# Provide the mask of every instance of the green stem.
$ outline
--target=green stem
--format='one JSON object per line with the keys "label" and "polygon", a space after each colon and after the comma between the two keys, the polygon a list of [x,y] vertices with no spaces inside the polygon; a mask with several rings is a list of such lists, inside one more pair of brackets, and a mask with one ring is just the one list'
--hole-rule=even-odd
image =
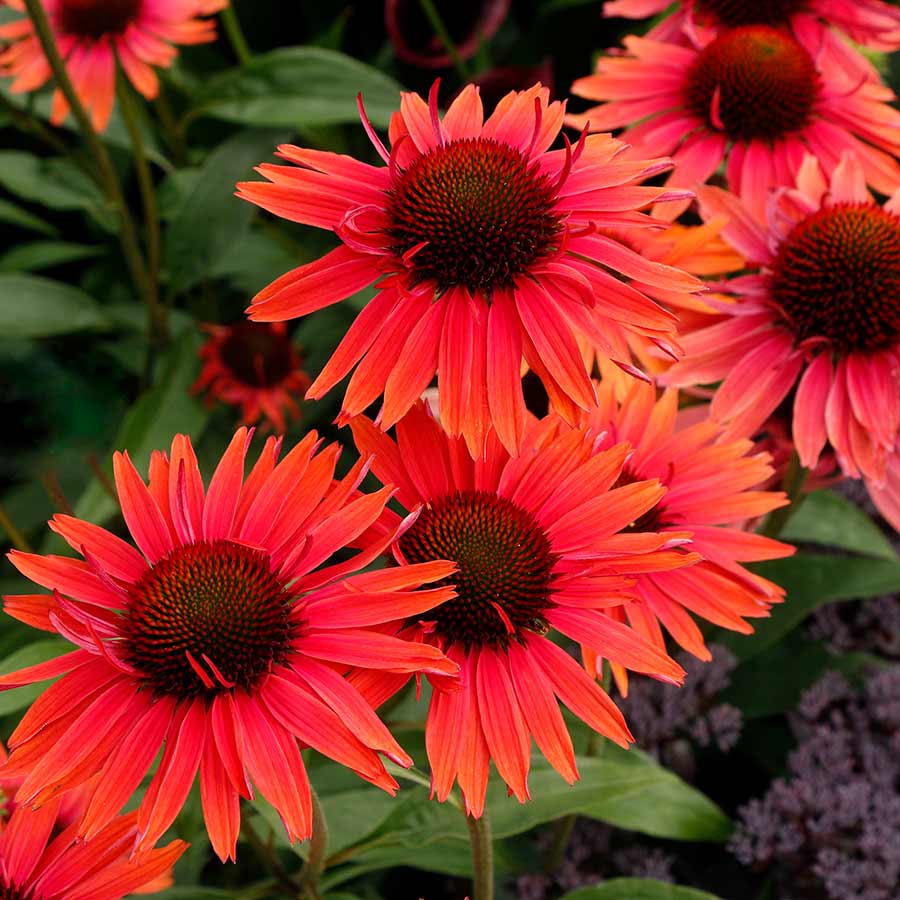
{"label": "green stem", "polygon": [[468,82],[470,78],[467,66],[461,56],[458,49],[432,0],[419,0],[420,7],[447,53],[459,78],[464,82]]}
{"label": "green stem", "polygon": [[466,822],[468,827],[470,840],[473,870],[473,895],[472,900],[493,900],[494,893],[493,848],[490,822],[486,811],[478,819],[466,814]]}
{"label": "green stem", "polygon": [[57,84],[68,104],[97,167],[100,185],[116,212],[119,220],[118,235],[132,279],[148,305],[155,305],[156,299],[141,251],[135,226],[125,201],[120,183],[108,152],[99,137],[73,85],[58,47],[41,0],[24,0],[27,11]]}
{"label": "green stem", "polygon": [[774,538],[780,534],[790,518],[800,506],[803,498],[803,488],[810,471],[801,466],[797,453],[793,451],[781,486],[787,495],[789,503],[773,511],[766,519],[759,531],[763,535]]}
{"label": "green stem", "polygon": [[[121,70],[117,75],[117,92],[121,110],[133,149],[135,170],[137,177],[144,215],[145,238],[147,249],[148,277],[151,281],[154,299],[159,297],[158,284],[160,260],[160,225],[156,192],[132,92]],[[165,342],[169,336],[165,310],[158,301],[148,305],[148,332],[151,337],[150,344]]]}
{"label": "green stem", "polygon": [[288,873],[278,860],[271,842],[264,842],[252,824],[246,810],[241,822],[241,831],[245,839],[257,855],[272,873],[276,881],[289,896],[299,896],[300,886]]}
{"label": "green stem", "polygon": [[233,6],[230,2],[221,12],[221,21],[226,34],[239,63],[242,67],[246,65],[252,60],[253,56],[245,37]]}
{"label": "green stem", "polygon": [[315,900],[320,898],[319,880],[326,867],[326,857],[328,841],[328,830],[327,823],[321,803],[315,790],[311,786],[310,790],[312,803],[312,832],[310,840],[309,853],[300,877],[300,892],[297,897],[309,896]]}
{"label": "green stem", "polygon": [[188,155],[183,133],[180,128],[167,98],[163,85],[161,83],[159,92],[154,101],[154,106],[163,129],[164,136],[177,166],[185,166],[188,161]]}
{"label": "green stem", "polygon": [[0,525],[6,532],[12,545],[18,550],[25,552],[32,552],[32,548],[22,532],[16,527],[3,506],[0,504]]}

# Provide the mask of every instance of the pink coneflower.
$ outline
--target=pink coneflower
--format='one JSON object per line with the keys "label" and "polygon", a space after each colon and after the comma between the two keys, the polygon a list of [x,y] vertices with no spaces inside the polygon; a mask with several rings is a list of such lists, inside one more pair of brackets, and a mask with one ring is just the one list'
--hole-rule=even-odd
{"label": "pink coneflower", "polygon": [[75,824],[60,828],[59,814],[61,798],[53,798],[36,810],[18,806],[0,832],[0,897],[11,900],[121,900],[125,895],[153,893],[171,885],[170,869],[189,845],[177,840],[162,848],[150,850],[138,859],[129,859],[138,829],[136,812],[116,818],[99,830],[90,842],[78,841],[78,830]]}
{"label": "pink coneflower", "polygon": [[296,400],[312,383],[302,368],[302,360],[284,325],[243,321],[231,326],[204,326],[210,337],[199,352],[204,366],[191,390],[195,393],[204,393],[209,406],[218,401],[240,408],[243,424],[251,425],[263,418],[277,433],[285,430],[286,416],[296,420],[301,414]]}
{"label": "pink coneflower", "polygon": [[[725,160],[728,185],[756,215],[762,215],[772,186],[792,184],[806,152],[815,155],[830,176],[845,150],[856,152],[868,184],[882,193],[891,194],[900,183],[900,113],[888,104],[896,98],[889,88],[873,80],[849,74],[830,54],[821,54],[814,35],[791,33],[764,25],[749,25],[721,31],[707,43],[687,46],[635,37],[626,38],[624,54],[600,57],[595,74],[576,81],[571,91],[584,98],[606,102],[568,119],[571,124],[600,132],[625,127],[622,137],[643,154],[671,154],[677,165],[668,185],[692,187],[705,182]],[[678,204],[663,213],[676,216],[687,204]]]}
{"label": "pink coneflower", "polygon": [[515,450],[525,429],[525,412],[520,378],[524,359],[563,408],[589,408],[595,404],[594,389],[576,339],[581,334],[616,358],[606,332],[623,328],[648,337],[674,357],[675,318],[638,290],[626,287],[623,276],[675,292],[693,293],[703,287],[695,277],[647,260],[601,230],[654,226],[638,209],[688,193],[638,185],[647,176],[669,169],[669,160],[627,161],[619,158],[627,146],[604,135],[582,136],[575,148],[547,151],[561,129],[565,105],[548,101],[548,91],[540,86],[506,96],[485,122],[478,88],[466,87],[440,119],[436,82],[427,105],[417,94],[404,94],[390,126],[391,150],[384,148],[365,118],[363,123],[386,165],[379,168],[336,154],[285,146],[278,152],[295,166],[260,165],[259,170],[271,183],[239,184],[239,195],[282,217],[334,231],[344,244],[321,259],[284,275],[256,296],[248,314],[257,321],[281,321],[314,312],[378,281],[378,287],[307,394],[317,399],[356,367],[343,400],[343,419],[359,414],[384,393],[379,422],[385,430],[401,418],[438,372],[442,421],[451,435],[463,434],[476,455],[492,423],[505,447]]}
{"label": "pink coneflower", "polygon": [[[641,601],[605,611],[609,615],[626,622],[653,644],[665,649],[664,629],[686,650],[704,661],[712,658],[693,616],[744,634],[754,631],[746,619],[768,616],[770,606],[783,600],[783,588],[745,569],[744,563],[789,556],[795,548],[743,529],[740,523],[763,515],[789,502],[784,493],[759,490],[772,474],[770,455],[755,451],[752,440],[719,441],[720,425],[707,417],[685,427],[679,420],[677,391],[669,390],[657,399],[655,387],[636,380],[621,403],[616,400],[612,384],[599,384],[600,407],[585,415],[585,422],[594,432],[605,434],[605,447],[624,440],[635,448],[625,463],[618,484],[657,478],[667,489],[657,504],[629,527],[634,530],[691,534],[690,548],[704,560],[688,568],[639,574],[633,591]],[[626,685],[623,667],[612,663],[620,688]],[[588,662],[593,669],[598,661],[595,648],[587,648]]]}
{"label": "pink coneflower", "polygon": [[[458,668],[433,646],[409,643],[382,633],[377,626],[400,615],[419,615],[453,595],[447,586],[418,591],[421,584],[445,578],[454,568],[445,561],[406,569],[360,572],[398,536],[387,534],[373,543],[360,538],[381,515],[392,490],[361,496],[356,490],[368,467],[360,460],[340,482],[332,480],[339,447],[321,449],[313,431],[278,463],[280,441],[270,437],[246,481],[243,466],[251,433],[240,428],[205,488],[188,438],[177,436],[169,456],[156,452],[151,459],[149,487],[124,453],[114,455],[114,472],[123,515],[138,549],[99,527],[68,516],[56,516],[50,524],[85,560],[14,552],[9,557],[19,571],[54,594],[6,598],[7,613],[68,638],[78,649],[54,660],[0,677],[0,687],[8,688],[62,676],[36,700],[10,738],[11,757],[0,769],[1,777],[24,777],[16,803],[37,807],[93,778],[90,803],[78,826],[78,836],[92,840],[130,798],[163,745],[163,756],[137,811],[137,850],[149,849],[174,821],[198,773],[206,827],[219,858],[233,858],[240,823],[239,796],[252,797],[251,781],[278,811],[291,840],[311,835],[311,798],[298,741],[330,756],[388,792],[396,789],[378,754],[408,765],[412,762],[339,670],[347,666],[452,675]],[[364,544],[349,561],[329,562],[335,551]]]}
{"label": "pink coneflower", "polygon": [[[215,22],[200,17],[217,12],[227,4],[227,0],[43,0],[60,52],[66,61],[68,72],[80,100],[88,109],[95,129],[102,132],[107,126],[114,102],[117,58],[130,83],[148,100],[158,94],[158,81],[153,67],[169,67],[178,55],[174,45],[209,42],[215,39]],[[12,92],[32,92],[50,80],[52,72],[28,17],[0,26],[0,40],[10,44],[0,55],[0,75],[14,77]],[[68,112],[68,106],[60,90],[54,90],[51,122],[61,124]],[[24,12],[23,0],[4,0],[5,5]]]}
{"label": "pink coneflower", "polygon": [[[398,501],[406,510],[424,506],[415,524],[391,545],[400,567],[447,558],[459,568],[448,580],[458,595],[423,616],[409,616],[399,623],[408,637],[439,647],[460,665],[463,690],[445,691],[436,679],[426,725],[426,747],[431,764],[433,793],[443,801],[458,780],[469,814],[482,814],[490,761],[520,802],[530,797],[527,784],[532,736],[553,767],[571,784],[578,776],[570,739],[557,700],[596,730],[624,746],[632,739],[619,710],[576,661],[546,635],[552,630],[579,641],[622,666],[679,683],[684,672],[665,653],[630,628],[602,614],[602,610],[630,602],[631,575],[689,565],[697,557],[668,549],[684,535],[628,532],[628,526],[650,512],[666,490],[654,479],[614,488],[630,449],[626,443],[598,451],[596,433],[566,425],[557,415],[529,425],[518,457],[512,457],[490,432],[483,457],[473,459],[461,438],[450,437],[420,402],[398,423],[396,443],[362,416],[350,422],[360,453],[374,455],[373,471],[383,483],[396,484]],[[363,675],[370,698],[383,699],[404,684],[404,676]],[[401,519],[389,511],[380,522],[392,532]]]}
{"label": "pink coneflower", "polygon": [[756,220],[735,196],[710,186],[700,190],[700,209],[705,216],[728,216],[731,221],[722,234],[749,260],[762,267],[760,273],[735,279],[730,285],[739,302],[722,308],[726,321],[685,336],[686,360],[670,368],[663,378],[676,385],[722,382],[712,401],[711,414],[725,423],[731,436],[752,435],[796,386],[793,402],[792,437],[803,466],[813,469],[829,441],[846,476],[879,479],[885,470],[886,454],[895,447],[900,419],[900,190],[883,207],[876,204],[866,189],[864,169],[855,156],[845,154],[828,182],[814,157],[806,157],[794,189],[784,189],[774,195],[766,225]]}
{"label": "pink coneflower", "polygon": [[[656,24],[647,36],[663,40],[677,39],[679,33],[688,33],[698,25],[715,28],[733,28],[751,25],[766,25],[774,27],[790,27],[794,33],[818,33],[819,40],[827,42],[831,52],[852,52],[846,45],[830,37],[828,26],[848,35],[855,42],[876,50],[889,51],[900,49],[900,8],[883,0],[677,0],[672,13]],[[610,0],[604,4],[604,15],[641,19],[660,14],[673,7],[671,0]]]}

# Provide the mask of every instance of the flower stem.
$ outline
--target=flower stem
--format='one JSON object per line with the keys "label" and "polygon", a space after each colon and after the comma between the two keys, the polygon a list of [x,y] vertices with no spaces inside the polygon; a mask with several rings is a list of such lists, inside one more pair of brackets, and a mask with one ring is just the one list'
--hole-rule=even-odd
{"label": "flower stem", "polygon": [[0,505],[0,526],[6,533],[9,538],[11,544],[18,550],[25,552],[32,552],[32,548],[22,532],[17,528],[8,514],[2,505]]}
{"label": "flower stem", "polygon": [[[147,251],[148,276],[152,284],[154,297],[158,297],[158,283],[160,260],[160,226],[156,193],[137,114],[136,106],[130,89],[121,71],[117,75],[117,92],[121,110],[133,149],[135,167],[144,214],[145,238]],[[158,302],[148,305],[149,333],[161,342],[167,339],[167,324],[165,309]]]}
{"label": "flower stem", "polygon": [[241,823],[241,832],[256,854],[266,865],[272,873],[276,882],[280,885],[285,892],[292,896],[296,895],[299,890],[299,886],[290,876],[278,860],[273,848],[271,840],[264,842],[254,827],[245,811]]}
{"label": "flower stem", "polygon": [[419,0],[420,7],[451,60],[458,77],[464,82],[468,82],[470,78],[467,66],[463,60],[455,43],[449,33],[437,9],[432,0]]}
{"label": "flower stem", "polygon": [[310,839],[309,854],[300,876],[300,892],[297,897],[310,897],[314,900],[320,900],[319,880],[325,869],[325,865],[328,841],[328,829],[324,811],[316,791],[310,786],[312,805],[312,833]]}
{"label": "flower stem", "polygon": [[24,0],[27,11],[58,87],[67,101],[88,149],[96,164],[99,183],[115,211],[119,221],[118,235],[133,282],[143,296],[148,307],[153,307],[158,301],[142,255],[134,223],[126,203],[118,177],[109,155],[92,124],[91,120],[74,87],[56,43],[42,0]]}
{"label": "flower stem", "polygon": [[179,166],[185,166],[188,161],[188,154],[183,135],[173,113],[164,89],[161,83],[159,92],[154,101],[155,110],[162,125],[166,140],[175,162]]}
{"label": "flower stem", "polygon": [[240,65],[244,66],[252,60],[253,56],[242,30],[241,26],[231,2],[221,11],[221,21],[230,44]]}
{"label": "flower stem", "polygon": [[801,466],[797,452],[793,451],[781,485],[787,495],[789,503],[775,510],[769,514],[759,531],[763,535],[774,538],[778,536],[789,520],[799,507],[804,497],[803,488],[810,471]]}
{"label": "flower stem", "polygon": [[493,849],[490,822],[486,811],[480,818],[475,818],[470,815],[466,814],[466,821],[469,831],[473,869],[473,900],[493,900],[494,892],[494,878]]}

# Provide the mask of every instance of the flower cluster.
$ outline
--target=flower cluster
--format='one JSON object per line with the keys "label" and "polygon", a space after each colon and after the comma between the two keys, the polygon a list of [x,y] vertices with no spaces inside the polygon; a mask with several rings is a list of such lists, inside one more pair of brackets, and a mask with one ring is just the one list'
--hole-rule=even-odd
{"label": "flower cluster", "polygon": [[860,691],[854,691],[842,676],[830,674],[803,695],[792,727],[800,744],[789,757],[787,777],[775,781],[767,794],[744,807],[730,848],[744,865],[773,869],[791,897],[826,897],[830,900],[887,900],[896,896],[900,883],[900,858],[895,837],[900,826],[900,806],[898,754],[900,747],[900,669],[894,667],[870,676]]}

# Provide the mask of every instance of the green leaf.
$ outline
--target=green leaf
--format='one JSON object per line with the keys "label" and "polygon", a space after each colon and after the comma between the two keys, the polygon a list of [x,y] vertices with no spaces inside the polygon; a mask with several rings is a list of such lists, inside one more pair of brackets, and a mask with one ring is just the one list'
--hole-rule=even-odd
{"label": "green leaf", "polygon": [[[162,362],[162,373],[157,383],[141,395],[125,416],[114,444],[114,449],[127,449],[138,471],[146,475],[151,453],[154,449],[168,450],[175,433],[186,433],[196,442],[208,423],[208,413],[196,399],[189,394],[189,388],[196,378],[198,365],[197,350],[200,337],[195,333],[187,333],[177,342]],[[78,517],[99,524],[111,517],[119,507],[96,478],[88,487],[75,505],[74,514]]]}
{"label": "green leaf", "polygon": [[330,856],[361,841],[379,827],[394,809],[395,801],[391,796],[373,787],[327,795],[320,797],[328,826],[328,840],[327,851]]}
{"label": "green leaf", "polygon": [[897,560],[897,555],[887,538],[875,523],[858,507],[832,491],[822,490],[813,493],[806,497],[788,521],[779,538],[789,542],[804,542],[836,547],[859,554],[893,560]]}
{"label": "green leaf", "polygon": [[785,601],[773,607],[770,618],[754,620],[754,633],[750,635],[739,635],[732,632],[717,631],[712,639],[727,646],[741,659],[750,659],[774,644],[798,625],[817,608],[829,602],[878,596],[900,590],[900,560],[892,561],[879,559],[799,553],[793,557],[771,561],[754,567],[754,571],[787,589]]}
{"label": "green leaf", "polygon": [[231,70],[207,82],[195,99],[197,104],[194,115],[205,115],[242,125],[299,128],[360,121],[355,99],[361,91],[368,117],[376,127],[387,127],[392,112],[398,109],[400,85],[386,74],[344,54],[318,47],[290,47],[257,56],[241,69]]}
{"label": "green leaf", "polygon": [[691,888],[682,887],[651,879],[627,878],[616,878],[591,887],[582,888],[564,895],[563,900],[719,900],[713,894]]}
{"label": "green leaf", "polygon": [[[71,651],[73,648],[71,644],[61,639],[50,639],[37,641],[22,647],[0,662],[0,674],[6,674],[47,661]],[[0,693],[0,715],[6,715],[28,706],[45,691],[48,684],[41,682],[36,684],[28,685]]]}
{"label": "green leaf", "polygon": [[187,191],[167,230],[164,251],[164,267],[172,290],[181,293],[206,278],[215,264],[241,240],[257,210],[253,205],[234,197],[234,183],[252,176],[252,167],[262,159],[270,155],[275,146],[288,138],[284,132],[265,130],[250,130],[239,133],[223,143],[206,159],[200,173]]}
{"label": "green leaf", "polygon": [[495,838],[511,836],[569,813],[577,813],[623,828],[659,837],[681,840],[721,842],[728,838],[731,828],[730,820],[711,800],[648,757],[635,750],[623,751],[609,744],[603,758],[580,757],[577,761],[581,779],[569,787],[544,760],[536,761],[528,778],[533,800],[523,805],[508,797],[503,785],[491,785],[488,801]]}
{"label": "green leaf", "polygon": [[0,256],[0,272],[33,271],[96,256],[103,251],[98,247],[59,241],[36,241],[30,243],[17,245]]}
{"label": "green leaf", "polygon": [[0,221],[9,224],[39,232],[51,237],[56,235],[58,231],[55,227],[36,216],[18,207],[14,204],[6,200],[0,199]]}
{"label": "green leaf", "polygon": [[79,289],[63,283],[42,277],[20,274],[0,274],[0,333],[5,338],[31,338],[105,328],[109,324],[100,307],[92,298]]}
{"label": "green leaf", "polygon": [[63,211],[82,210],[88,212],[105,230],[114,231],[116,226],[112,211],[100,190],[88,177],[69,160],[61,158],[40,158],[24,151],[0,151],[0,185],[15,195],[43,206]]}

